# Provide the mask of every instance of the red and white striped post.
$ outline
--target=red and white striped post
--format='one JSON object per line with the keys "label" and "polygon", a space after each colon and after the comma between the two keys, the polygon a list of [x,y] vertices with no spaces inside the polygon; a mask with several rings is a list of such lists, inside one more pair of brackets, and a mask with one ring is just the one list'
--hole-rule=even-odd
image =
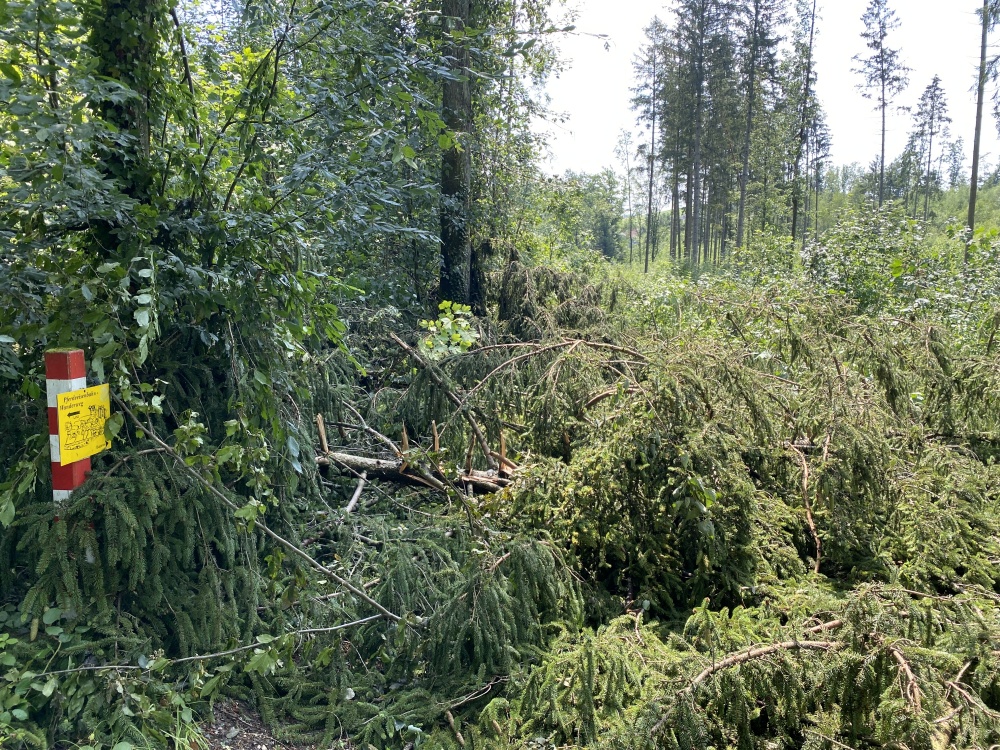
{"label": "red and white striped post", "polygon": [[53,483],[53,499],[57,504],[68,500],[72,491],[81,486],[91,468],[91,461],[90,457],[65,465],[61,464],[57,398],[60,394],[87,388],[84,352],[80,349],[53,349],[45,352],[46,385],[52,477]]}

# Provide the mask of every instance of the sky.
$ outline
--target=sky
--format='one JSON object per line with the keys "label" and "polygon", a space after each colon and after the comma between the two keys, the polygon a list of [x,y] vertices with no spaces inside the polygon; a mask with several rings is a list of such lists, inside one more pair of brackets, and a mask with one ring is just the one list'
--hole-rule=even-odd
{"label": "sky", "polygon": [[[567,68],[547,85],[551,109],[566,116],[565,121],[541,123],[537,127],[549,134],[551,156],[545,165],[550,172],[594,172],[617,165],[614,150],[621,130],[635,128],[635,118],[630,109],[634,54],[644,42],[643,29],[656,14],[665,20],[671,19],[670,3],[663,0],[570,0],[578,12],[575,31],[558,42]],[[972,89],[977,73],[981,32],[975,10],[982,5],[978,0],[895,0],[891,3],[902,25],[888,38],[889,45],[900,49],[903,62],[911,68],[909,88],[897,99],[896,106],[914,106],[934,75],[940,75],[948,100],[952,135],[964,137],[966,160],[970,163],[975,119],[975,94]],[[822,103],[832,135],[832,157],[835,164],[859,163],[866,167],[879,155],[880,116],[856,88],[862,78],[851,70],[859,65],[852,58],[867,51],[860,36],[863,26],[860,20],[869,0],[819,0],[820,19],[816,44],[817,95]],[[912,120],[908,113],[890,114],[887,142],[887,162],[902,152]],[[983,159],[988,169],[1000,160],[1000,142],[988,105],[984,129]]]}

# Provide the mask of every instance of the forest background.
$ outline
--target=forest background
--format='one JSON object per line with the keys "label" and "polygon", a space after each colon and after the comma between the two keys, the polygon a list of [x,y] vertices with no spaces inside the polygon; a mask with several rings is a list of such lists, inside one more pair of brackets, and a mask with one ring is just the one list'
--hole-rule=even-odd
{"label": "forest background", "polygon": [[[879,114],[911,123],[907,148],[860,169],[833,165],[815,82],[816,1],[682,0],[649,30],[635,70],[634,110],[649,139],[622,140],[618,172],[544,176],[533,119],[546,114],[539,91],[560,66],[553,41],[575,29],[548,0],[198,0],[0,0],[0,525],[0,741],[5,747],[206,748],[203,722],[221,696],[250,703],[282,742],[331,747],[990,748],[1000,743],[1000,431],[998,174],[966,173],[959,135],[974,143],[989,121],[996,66],[987,47],[1000,7],[984,2],[977,133],[953,135],[940,82],[928,81],[912,113],[895,110],[908,70],[893,43],[894,17],[886,0],[871,0],[857,78]],[[65,503],[52,504],[42,352],[70,344],[87,350],[90,382],[111,384],[115,413],[88,482]]]}

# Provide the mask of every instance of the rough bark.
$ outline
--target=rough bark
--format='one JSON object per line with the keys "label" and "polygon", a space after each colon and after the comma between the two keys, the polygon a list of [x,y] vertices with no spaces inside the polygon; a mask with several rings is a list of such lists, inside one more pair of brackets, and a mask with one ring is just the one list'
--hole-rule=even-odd
{"label": "rough bark", "polygon": [[[440,299],[467,304],[471,303],[472,271],[472,245],[470,233],[470,203],[472,166],[469,145],[466,139],[460,137],[455,144],[444,152],[442,159],[441,192],[441,252]],[[450,31],[464,31],[470,17],[472,0],[443,0],[442,13],[449,30],[449,38],[446,48],[450,71],[442,86],[443,119],[448,129],[460,136],[467,135],[471,129],[472,111],[471,83],[469,79],[470,53],[463,40],[451,38]]]}

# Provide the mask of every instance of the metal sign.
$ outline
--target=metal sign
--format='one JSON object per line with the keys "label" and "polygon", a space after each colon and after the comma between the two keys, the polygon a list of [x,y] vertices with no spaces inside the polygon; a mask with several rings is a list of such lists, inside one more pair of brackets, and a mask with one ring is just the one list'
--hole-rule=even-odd
{"label": "metal sign", "polygon": [[105,438],[104,429],[110,415],[110,401],[109,386],[105,384],[89,388],[62,393],[57,396],[60,464],[64,466],[90,457],[110,447],[110,443]]}

